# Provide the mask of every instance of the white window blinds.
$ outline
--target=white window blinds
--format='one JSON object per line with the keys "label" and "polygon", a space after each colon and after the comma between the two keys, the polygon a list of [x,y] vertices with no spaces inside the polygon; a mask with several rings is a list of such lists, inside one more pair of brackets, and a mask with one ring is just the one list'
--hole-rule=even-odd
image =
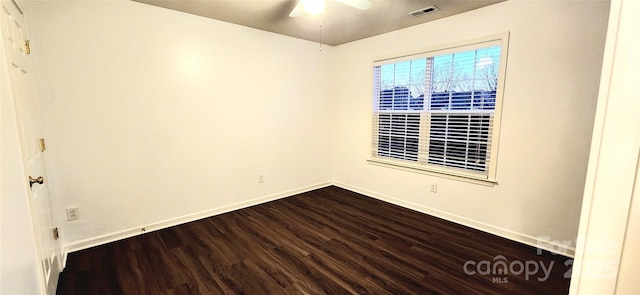
{"label": "white window blinds", "polygon": [[481,179],[491,179],[494,168],[492,160],[496,152],[494,141],[496,134],[496,109],[501,105],[502,79],[504,72],[503,40],[495,40],[381,62],[374,63],[374,95],[372,158],[393,162],[398,165],[405,165],[433,171],[466,176]]}

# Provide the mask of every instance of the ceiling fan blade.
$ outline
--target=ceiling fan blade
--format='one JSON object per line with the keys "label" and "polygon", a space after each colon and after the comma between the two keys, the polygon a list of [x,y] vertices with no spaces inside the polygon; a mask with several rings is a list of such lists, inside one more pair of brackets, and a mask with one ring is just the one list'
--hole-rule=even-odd
{"label": "ceiling fan blade", "polygon": [[362,10],[366,10],[370,8],[372,4],[373,3],[369,0],[336,0],[334,1]]}
{"label": "ceiling fan blade", "polygon": [[303,1],[301,0],[302,1],[298,1],[298,2],[294,8],[292,10],[289,15],[289,17],[299,17],[303,15],[304,14],[304,10]]}

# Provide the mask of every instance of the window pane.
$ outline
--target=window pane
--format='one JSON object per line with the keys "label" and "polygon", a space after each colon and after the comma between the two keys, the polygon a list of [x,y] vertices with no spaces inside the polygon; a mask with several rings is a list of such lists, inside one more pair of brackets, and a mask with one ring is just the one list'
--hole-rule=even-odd
{"label": "window pane", "polygon": [[489,135],[491,127],[492,114],[433,114],[431,117],[428,163],[433,164],[477,171],[486,171],[488,167],[486,165],[490,136]]}
{"label": "window pane", "polygon": [[424,104],[426,63],[426,59],[418,59],[416,60],[408,61],[384,65],[380,67],[381,84],[380,95],[379,110],[423,110]]}
{"label": "window pane", "polygon": [[495,109],[495,96],[497,88],[500,51],[500,46],[486,48],[436,56],[433,58],[434,64],[430,102],[430,109],[435,110],[448,110]]}
{"label": "window pane", "polygon": [[407,114],[394,113],[381,113],[378,117],[378,156],[383,156],[400,159],[414,161],[418,160],[419,140],[420,116],[418,113]]}

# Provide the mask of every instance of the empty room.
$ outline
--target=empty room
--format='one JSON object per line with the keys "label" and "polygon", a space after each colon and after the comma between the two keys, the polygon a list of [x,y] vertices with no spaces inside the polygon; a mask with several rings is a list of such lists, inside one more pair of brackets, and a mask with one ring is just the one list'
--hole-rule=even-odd
{"label": "empty room", "polygon": [[637,69],[640,65],[638,41],[640,4],[633,0],[538,1],[534,0],[75,0],[64,1],[2,0],[1,93],[2,97],[1,294],[640,294],[639,211],[638,186],[640,110]]}

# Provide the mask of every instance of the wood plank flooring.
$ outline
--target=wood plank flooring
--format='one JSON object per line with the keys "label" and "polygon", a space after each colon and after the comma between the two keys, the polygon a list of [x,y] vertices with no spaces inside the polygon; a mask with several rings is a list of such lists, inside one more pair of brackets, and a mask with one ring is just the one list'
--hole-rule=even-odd
{"label": "wood plank flooring", "polygon": [[[204,219],[70,254],[67,265],[59,280],[58,294],[352,294],[567,294],[570,281],[564,274],[570,270],[570,258],[545,252],[539,255],[535,248],[334,187],[322,189]],[[547,278],[544,271],[551,269]]]}

